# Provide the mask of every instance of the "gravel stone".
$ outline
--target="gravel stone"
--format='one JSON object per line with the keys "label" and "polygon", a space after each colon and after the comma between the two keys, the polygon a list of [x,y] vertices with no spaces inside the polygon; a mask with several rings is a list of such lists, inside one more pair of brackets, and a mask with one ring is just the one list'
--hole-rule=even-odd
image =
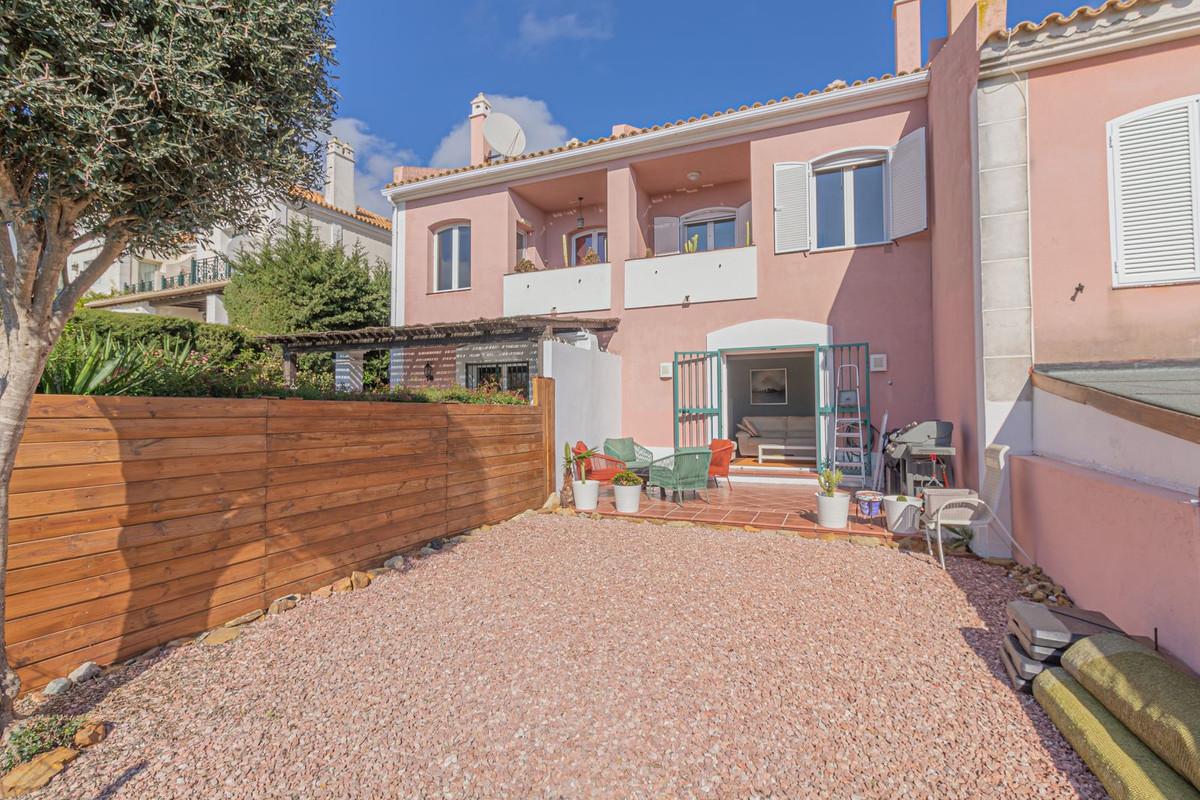
{"label": "gravel stone", "polygon": [[93,661],[89,661],[82,664],[73,671],[69,673],[68,678],[75,684],[80,684],[98,677],[102,671],[98,664]]}
{"label": "gravel stone", "polygon": [[106,675],[41,705],[43,713],[88,713],[113,723],[106,740],[86,751],[36,798],[473,798],[841,797],[878,798],[1104,798],[1104,792],[1031,698],[1008,689],[999,658],[1005,605],[1021,588],[999,567],[955,557],[945,573],[924,554],[781,536],[539,515],[504,523],[436,558],[413,563],[403,580],[380,581],[371,591],[339,594],[246,627],[235,647],[173,649],[119,677]]}
{"label": "gravel stone", "polygon": [[43,694],[47,696],[53,696],[60,695],[70,690],[74,685],[71,679],[62,677],[51,680],[43,689]]}
{"label": "gravel stone", "polygon": [[405,557],[402,555],[397,555],[388,559],[384,564],[385,567],[392,570],[400,571],[404,571],[406,567]]}

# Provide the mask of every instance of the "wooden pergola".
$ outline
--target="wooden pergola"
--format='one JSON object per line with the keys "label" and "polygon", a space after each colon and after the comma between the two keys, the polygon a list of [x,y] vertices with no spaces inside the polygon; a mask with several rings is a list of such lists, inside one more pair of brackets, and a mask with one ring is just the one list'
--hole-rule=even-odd
{"label": "wooden pergola", "polygon": [[346,331],[331,331],[259,336],[259,341],[281,347],[284,377],[288,385],[293,385],[296,377],[296,356],[302,353],[335,353],[335,364],[339,361],[348,364],[350,374],[354,374],[353,364],[358,363],[358,384],[361,389],[361,358],[367,351],[388,350],[394,354],[415,346],[461,345],[476,342],[539,342],[574,333],[609,334],[617,330],[620,319],[558,316],[515,316],[446,323],[436,323],[365,328]]}

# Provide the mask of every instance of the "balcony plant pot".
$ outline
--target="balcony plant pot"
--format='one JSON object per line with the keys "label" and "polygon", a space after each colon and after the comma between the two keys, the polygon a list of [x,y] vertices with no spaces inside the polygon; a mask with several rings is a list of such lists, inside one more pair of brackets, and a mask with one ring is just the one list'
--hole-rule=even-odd
{"label": "balcony plant pot", "polygon": [[597,508],[600,484],[595,480],[573,480],[572,487],[576,511],[593,511]]}
{"label": "balcony plant pot", "polygon": [[842,529],[847,528],[851,496],[847,493],[837,491],[833,496],[817,493],[817,509],[818,525],[825,528]]}
{"label": "balcony plant pot", "polygon": [[920,532],[920,522],[922,501],[915,498],[909,498],[903,495],[885,495],[883,502],[888,531],[898,534],[914,534]]}
{"label": "balcony plant pot", "polygon": [[640,508],[640,500],[644,487],[640,485],[613,485],[616,512],[626,514],[636,514]]}

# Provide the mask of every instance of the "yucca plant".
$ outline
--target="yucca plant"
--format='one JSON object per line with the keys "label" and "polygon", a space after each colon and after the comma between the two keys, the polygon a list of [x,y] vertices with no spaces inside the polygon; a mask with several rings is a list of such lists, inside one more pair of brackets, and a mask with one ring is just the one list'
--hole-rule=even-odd
{"label": "yucca plant", "polygon": [[90,395],[124,395],[151,394],[156,386],[169,381],[188,381],[195,378],[205,367],[200,360],[192,358],[191,342],[168,338],[161,340],[156,347],[133,342],[107,334],[67,332],[51,352],[39,384],[39,393]]}

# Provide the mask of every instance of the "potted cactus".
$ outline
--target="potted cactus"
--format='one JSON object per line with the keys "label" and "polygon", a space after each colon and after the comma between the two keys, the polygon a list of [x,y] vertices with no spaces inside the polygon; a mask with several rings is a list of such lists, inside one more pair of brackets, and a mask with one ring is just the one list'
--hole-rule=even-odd
{"label": "potted cactus", "polygon": [[844,479],[842,470],[826,467],[819,472],[817,497],[818,525],[827,528],[846,528],[848,521],[850,498],[850,494],[837,491]]}
{"label": "potted cactus", "polygon": [[587,476],[587,469],[590,459],[597,454],[594,448],[578,453],[573,452],[568,442],[564,447],[564,464],[570,478],[574,503],[576,511],[593,511],[597,508],[599,492],[599,482],[593,479],[589,480]]}
{"label": "potted cactus", "polygon": [[633,514],[637,513],[640,507],[640,500],[643,484],[642,478],[633,472],[626,470],[616,474],[612,479],[616,510],[620,513]]}

